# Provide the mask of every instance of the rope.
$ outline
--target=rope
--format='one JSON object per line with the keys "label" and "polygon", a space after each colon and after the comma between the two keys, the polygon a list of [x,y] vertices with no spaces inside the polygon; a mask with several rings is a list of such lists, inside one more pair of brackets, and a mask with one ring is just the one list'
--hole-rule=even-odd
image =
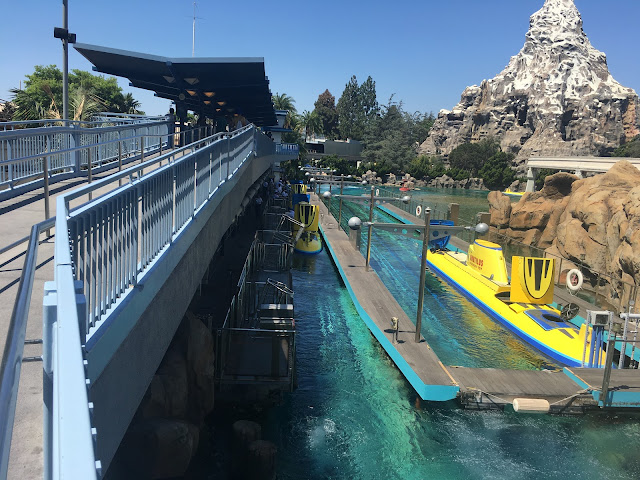
{"label": "rope", "polygon": [[591,393],[593,389],[592,388],[588,388],[583,390],[582,390],[577,393],[562,399],[556,402],[550,404],[550,406],[559,404],[566,401],[584,394]]}
{"label": "rope", "polygon": [[[468,390],[473,390],[485,395],[488,397],[493,397],[501,401],[506,404],[512,404],[512,402],[493,394],[486,392],[474,387],[467,387]],[[497,403],[492,401],[492,403],[496,404]]]}

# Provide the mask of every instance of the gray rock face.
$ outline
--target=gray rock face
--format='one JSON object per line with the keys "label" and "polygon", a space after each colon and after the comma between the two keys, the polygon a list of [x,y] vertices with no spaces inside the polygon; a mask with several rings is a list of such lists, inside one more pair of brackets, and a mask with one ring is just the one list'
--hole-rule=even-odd
{"label": "gray rock face", "polygon": [[462,94],[460,103],[450,111],[444,110],[440,112],[427,140],[420,147],[421,153],[447,155],[456,147],[467,142],[475,142],[487,137],[494,137],[500,141],[502,149],[518,154],[516,160],[521,163],[531,156],[597,155],[613,149],[640,134],[640,102],[634,90],[624,87],[614,80],[609,72],[605,54],[592,46],[582,28],[582,20],[573,0],[546,0],[542,9],[532,15],[524,46],[501,73],[492,79],[467,88]]}

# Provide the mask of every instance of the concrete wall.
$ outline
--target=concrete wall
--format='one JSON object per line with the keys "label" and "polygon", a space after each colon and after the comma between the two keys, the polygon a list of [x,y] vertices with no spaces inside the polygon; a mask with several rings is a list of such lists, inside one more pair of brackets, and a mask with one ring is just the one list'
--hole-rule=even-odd
{"label": "concrete wall", "polygon": [[97,456],[106,471],[133,416],[150,382],[160,363],[222,237],[234,220],[241,202],[250,186],[274,164],[275,155],[253,159],[244,165],[231,181],[226,182],[221,189],[195,217],[192,225],[179,236],[116,311],[103,333],[87,345],[88,370],[91,382],[89,398],[94,404],[94,424],[98,431]]}

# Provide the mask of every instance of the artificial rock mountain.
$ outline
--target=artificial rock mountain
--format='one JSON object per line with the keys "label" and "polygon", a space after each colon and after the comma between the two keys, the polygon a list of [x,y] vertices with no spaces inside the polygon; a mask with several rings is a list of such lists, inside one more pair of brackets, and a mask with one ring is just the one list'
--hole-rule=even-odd
{"label": "artificial rock mountain", "polygon": [[523,48],[496,77],[465,89],[458,104],[450,111],[444,110],[440,112],[427,140],[420,147],[420,153],[448,155],[456,146],[490,137],[500,140],[503,151],[516,153],[519,163],[532,156],[600,155],[610,151],[640,134],[640,102],[634,89],[624,87],[614,80],[608,69],[606,55],[593,47],[582,28],[582,17],[572,0],[546,0],[542,8],[530,17],[530,26]]}

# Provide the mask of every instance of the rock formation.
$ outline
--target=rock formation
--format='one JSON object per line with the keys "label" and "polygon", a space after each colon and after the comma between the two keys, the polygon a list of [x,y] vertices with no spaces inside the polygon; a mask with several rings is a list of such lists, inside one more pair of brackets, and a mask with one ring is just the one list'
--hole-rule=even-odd
{"label": "rock formation", "polygon": [[633,89],[622,87],[609,73],[605,54],[595,49],[582,29],[582,20],[573,0],[546,0],[542,9],[532,15],[524,46],[501,73],[492,79],[467,88],[462,94],[460,103],[450,111],[441,110],[427,140],[419,147],[422,153],[447,155],[456,147],[467,142],[475,142],[487,137],[494,137],[500,141],[503,151],[517,153],[516,161],[521,162],[532,156],[598,155],[609,151],[630,140],[640,133],[640,101]]}
{"label": "rock formation", "polygon": [[511,204],[508,198],[499,192],[490,192],[489,197],[491,212],[491,226],[499,232],[524,243],[546,249],[546,253],[569,260],[563,263],[562,271],[572,267],[571,262],[583,264],[592,273],[586,277],[595,288],[595,273],[601,275],[599,284],[606,287],[603,293],[609,303],[615,306],[625,303],[631,289],[622,285],[640,285],[640,171],[627,161],[619,161],[606,173],[583,179],[567,173],[560,173],[547,177],[544,188],[540,192],[525,193],[517,204]]}

